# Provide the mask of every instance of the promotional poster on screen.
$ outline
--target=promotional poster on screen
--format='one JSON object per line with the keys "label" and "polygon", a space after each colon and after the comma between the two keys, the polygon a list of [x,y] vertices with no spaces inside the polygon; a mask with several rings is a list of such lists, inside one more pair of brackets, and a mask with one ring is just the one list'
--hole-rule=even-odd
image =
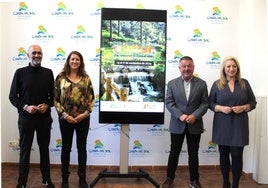
{"label": "promotional poster on screen", "polygon": [[160,15],[157,11],[136,10],[112,9],[104,9],[102,14],[101,27],[101,55],[100,78],[100,112],[149,113],[164,113],[165,81],[166,55],[166,17],[162,10]]}

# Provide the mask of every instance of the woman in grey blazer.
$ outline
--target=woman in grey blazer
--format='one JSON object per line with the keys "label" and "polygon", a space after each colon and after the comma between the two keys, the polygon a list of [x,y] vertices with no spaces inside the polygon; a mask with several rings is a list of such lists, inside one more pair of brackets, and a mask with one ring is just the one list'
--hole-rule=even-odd
{"label": "woman in grey blazer", "polygon": [[178,159],[184,140],[185,136],[186,136],[189,159],[190,183],[190,187],[195,188],[200,188],[202,187],[199,181],[199,173],[198,169],[199,165],[198,153],[201,134],[204,130],[202,116],[207,112],[208,106],[208,96],[207,85],[205,81],[197,77],[193,76],[194,68],[194,63],[192,58],[188,56],[185,56],[180,59],[179,68],[181,76],[172,80],[168,82],[167,88],[166,99],[166,107],[171,115],[170,123],[169,128],[171,138],[170,155],[169,153],[167,172],[167,179],[162,185],[163,188],[168,187],[172,187],[174,183],[175,173],[176,169],[178,165]]}

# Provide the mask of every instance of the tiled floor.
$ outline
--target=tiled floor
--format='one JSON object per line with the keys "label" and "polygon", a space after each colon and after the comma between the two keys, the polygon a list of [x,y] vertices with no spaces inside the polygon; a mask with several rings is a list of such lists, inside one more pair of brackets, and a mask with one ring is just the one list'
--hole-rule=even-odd
{"label": "tiled floor", "polygon": [[[118,168],[114,167],[108,167],[107,172],[101,174],[103,167],[97,167],[89,166],[87,172],[87,179],[89,186],[96,188],[151,188],[155,187],[152,182],[157,183],[159,188],[161,184],[165,179],[165,167],[141,167],[131,167],[129,169],[129,174],[139,175],[143,172],[148,175],[148,179],[143,176],[137,179],[137,176],[129,178],[123,177],[119,178],[115,177],[107,177],[111,173],[118,172]],[[200,166],[200,181],[204,188],[221,188],[221,175],[218,167],[212,166]],[[11,164],[2,164],[2,188],[15,188],[17,183],[17,165]],[[174,188],[189,188],[189,176],[187,167],[179,166],[176,173],[175,184]],[[43,187],[41,184],[41,177],[38,165],[31,165],[28,183],[27,186],[29,188],[39,188]],[[240,188],[268,188],[268,185],[260,185],[255,182],[249,174],[243,174],[242,178],[241,176]],[[61,180],[60,165],[52,165],[51,170],[51,176],[52,180],[57,188],[60,188],[61,184]],[[71,174],[69,180],[70,188],[78,188],[78,178],[76,174],[77,167],[72,165],[71,170]],[[94,181],[98,175],[106,176],[97,181],[94,186]],[[147,180],[151,178],[151,182]]]}

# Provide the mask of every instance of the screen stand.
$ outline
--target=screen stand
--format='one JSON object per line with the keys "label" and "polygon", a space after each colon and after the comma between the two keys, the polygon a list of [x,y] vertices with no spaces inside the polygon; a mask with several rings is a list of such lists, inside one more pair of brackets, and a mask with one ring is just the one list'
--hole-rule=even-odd
{"label": "screen stand", "polygon": [[128,160],[129,140],[129,124],[121,124],[120,137],[120,167],[119,172],[108,172],[106,168],[101,171],[95,179],[91,182],[90,186],[91,188],[94,187],[101,178],[106,178],[104,177],[113,178],[144,178],[151,182],[155,187],[159,188],[160,186],[148,173],[141,169],[140,168],[138,172],[128,172]]}

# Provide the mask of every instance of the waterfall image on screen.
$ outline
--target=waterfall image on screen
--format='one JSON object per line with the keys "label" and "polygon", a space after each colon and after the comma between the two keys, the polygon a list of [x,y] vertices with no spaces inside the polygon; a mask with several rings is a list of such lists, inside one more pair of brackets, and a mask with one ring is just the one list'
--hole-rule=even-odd
{"label": "waterfall image on screen", "polygon": [[164,111],[165,83],[166,53],[166,11],[157,10],[115,9],[110,9],[102,8],[101,31],[101,55],[100,78],[100,117],[99,119],[101,123],[163,123]]}

